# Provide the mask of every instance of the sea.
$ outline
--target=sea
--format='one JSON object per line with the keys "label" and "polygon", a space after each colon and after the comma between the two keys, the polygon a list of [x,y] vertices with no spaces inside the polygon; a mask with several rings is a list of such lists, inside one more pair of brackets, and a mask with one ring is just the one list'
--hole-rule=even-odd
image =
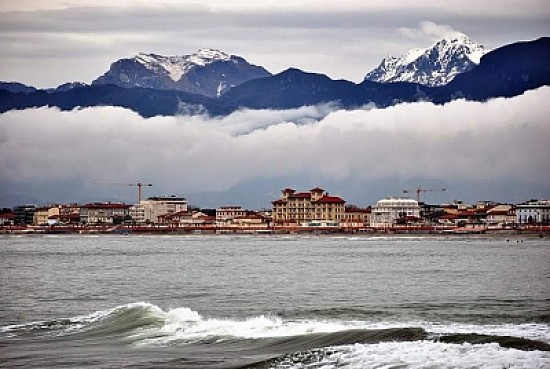
{"label": "sea", "polygon": [[520,236],[425,236],[263,235],[0,235],[0,368],[238,368],[279,369],[380,368],[393,369],[480,368],[500,369],[523,368],[550,368],[550,239]]}

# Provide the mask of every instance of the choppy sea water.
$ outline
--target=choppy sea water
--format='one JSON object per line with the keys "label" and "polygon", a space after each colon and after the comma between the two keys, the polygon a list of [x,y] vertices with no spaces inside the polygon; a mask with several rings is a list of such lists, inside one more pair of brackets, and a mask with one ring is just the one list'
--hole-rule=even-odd
{"label": "choppy sea water", "polygon": [[137,368],[523,368],[550,368],[550,240],[533,238],[502,238],[275,236],[6,236],[0,237],[0,367]]}

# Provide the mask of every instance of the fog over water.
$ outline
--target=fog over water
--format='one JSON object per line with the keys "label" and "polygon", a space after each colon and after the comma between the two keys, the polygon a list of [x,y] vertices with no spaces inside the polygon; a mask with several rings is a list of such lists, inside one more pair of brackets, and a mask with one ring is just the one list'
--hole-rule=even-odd
{"label": "fog over water", "polygon": [[[419,179],[455,186],[452,197],[465,196],[455,184],[468,187],[468,195],[478,199],[490,195],[492,199],[518,201],[518,195],[541,197],[550,196],[550,153],[549,144],[550,88],[544,87],[510,99],[500,98],[481,103],[459,100],[440,106],[426,102],[401,104],[387,109],[366,108],[350,111],[342,110],[331,104],[279,111],[265,110],[242,110],[225,117],[187,116],[143,118],[131,111],[114,107],[98,107],[62,112],[55,107],[13,111],[0,115],[0,195],[3,202],[15,195],[33,196],[42,200],[82,201],[110,195],[134,202],[134,193],[129,190],[98,185],[104,183],[144,181],[154,183],[155,187],[147,190],[154,194],[216,192],[259,180],[290,185],[333,185],[332,191],[350,191],[340,195],[359,201],[375,201],[374,188],[389,190],[383,183],[420,184]],[[336,183],[354,183],[353,190]]]}

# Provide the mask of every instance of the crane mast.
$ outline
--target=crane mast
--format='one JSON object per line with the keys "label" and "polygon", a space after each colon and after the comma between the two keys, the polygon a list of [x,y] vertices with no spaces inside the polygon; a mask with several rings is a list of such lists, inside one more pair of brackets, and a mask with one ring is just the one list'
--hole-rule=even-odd
{"label": "crane mast", "polygon": [[129,186],[137,186],[138,188],[138,201],[137,205],[139,205],[141,204],[142,192],[142,187],[144,186],[149,187],[154,185],[150,184],[147,184],[139,182],[135,183],[131,183],[126,185]]}

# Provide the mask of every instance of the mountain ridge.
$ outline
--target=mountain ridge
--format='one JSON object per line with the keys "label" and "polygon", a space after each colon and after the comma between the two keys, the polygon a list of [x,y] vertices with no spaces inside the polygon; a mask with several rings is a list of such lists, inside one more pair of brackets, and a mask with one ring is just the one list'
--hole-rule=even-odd
{"label": "mountain ridge", "polygon": [[381,108],[404,102],[427,101],[437,104],[441,104],[460,98],[476,101],[484,101],[491,98],[516,96],[528,90],[550,84],[550,66],[545,61],[550,59],[550,37],[543,37],[536,40],[514,43],[494,50],[481,57],[480,63],[468,71],[458,75],[446,85],[435,87],[405,82],[382,83],[366,80],[358,84],[345,80],[334,80],[324,74],[305,72],[295,68],[290,68],[280,73],[244,82],[218,97],[182,91],[139,87],[122,87],[110,84],[98,84],[86,85],[74,84],[54,91],[38,90],[27,93],[21,91],[15,92],[0,88],[0,114],[9,110],[43,106],[56,106],[63,110],[69,110],[79,107],[104,106],[118,106],[133,110],[143,116],[196,114],[226,115],[238,109],[286,109],[331,102],[342,108],[351,109],[371,104]]}

